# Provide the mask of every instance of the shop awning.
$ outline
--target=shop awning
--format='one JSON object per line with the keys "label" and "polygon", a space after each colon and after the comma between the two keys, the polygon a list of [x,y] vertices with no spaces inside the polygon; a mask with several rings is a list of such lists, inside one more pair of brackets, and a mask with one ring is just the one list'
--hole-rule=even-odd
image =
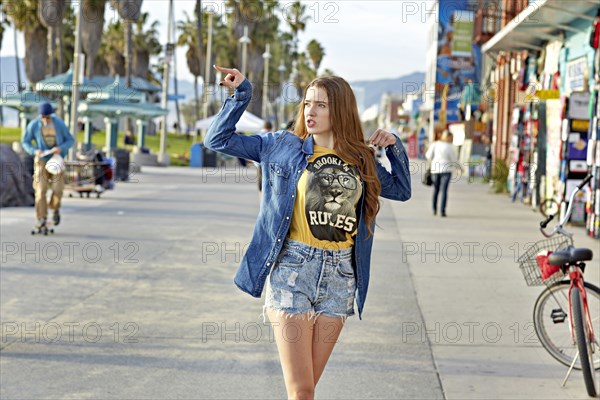
{"label": "shop awning", "polygon": [[581,19],[593,21],[600,5],[600,0],[539,0],[530,3],[528,7],[519,14],[487,42],[482,47],[482,52],[489,54],[496,53],[500,51],[541,50],[544,43],[550,40],[558,39],[557,33],[561,31],[582,32],[571,24],[576,20]]}

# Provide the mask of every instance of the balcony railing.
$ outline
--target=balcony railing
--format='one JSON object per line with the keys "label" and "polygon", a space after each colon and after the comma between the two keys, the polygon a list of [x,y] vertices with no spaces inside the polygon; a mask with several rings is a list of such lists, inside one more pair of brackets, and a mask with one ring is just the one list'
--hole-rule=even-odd
{"label": "balcony railing", "polygon": [[474,42],[480,45],[486,42],[494,36],[498,31],[512,20],[523,10],[528,6],[530,0],[478,0],[478,5],[475,13],[474,28]]}

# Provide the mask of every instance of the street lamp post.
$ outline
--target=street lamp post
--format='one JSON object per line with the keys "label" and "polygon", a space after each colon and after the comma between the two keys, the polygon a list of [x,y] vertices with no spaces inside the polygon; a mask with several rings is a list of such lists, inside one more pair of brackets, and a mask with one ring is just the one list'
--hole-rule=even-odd
{"label": "street lamp post", "polygon": [[70,153],[70,159],[76,159],[76,144],[78,129],[77,118],[78,120],[78,113],[80,82],[81,75],[80,73],[83,68],[81,48],[81,37],[82,31],[81,24],[81,20],[83,16],[83,4],[80,3],[76,19],[76,30],[74,56],[74,65],[72,79],[71,111],[70,126],[75,142]]}
{"label": "street lamp post", "polygon": [[[297,61],[293,59],[292,64],[292,70],[290,74],[290,80],[291,86],[293,93],[293,98],[289,100],[293,101],[291,102],[297,101],[298,97],[298,91],[296,85],[296,80],[298,73],[297,65]],[[289,119],[293,118],[293,115],[291,115],[292,111],[288,111],[290,115],[288,115]]]}
{"label": "street lamp post", "polygon": [[208,108],[209,104],[208,93],[208,88],[211,64],[212,43],[213,29],[213,13],[209,11],[208,14],[208,28],[207,47],[205,61],[205,70],[203,86],[203,117],[204,119],[208,118]]}
{"label": "street lamp post", "polygon": [[284,108],[285,104],[284,97],[284,91],[285,87],[284,82],[284,77],[286,70],[286,68],[284,64],[282,59],[280,64],[278,68],[278,70],[280,74],[280,96],[279,113],[278,120],[279,118],[279,123],[280,125],[284,124]]}
{"label": "street lamp post", "polygon": [[[173,53],[174,45],[172,41],[172,30],[171,23],[173,19],[173,0],[170,0],[169,5],[169,14],[167,34],[167,43],[165,49],[165,53],[162,91],[161,107],[168,110],[168,92],[169,84],[170,64]],[[170,164],[170,158],[166,151],[167,131],[167,115],[165,115],[162,120],[160,140],[160,147],[158,156],[158,160],[160,164],[167,166]]]}
{"label": "street lamp post", "polygon": [[244,33],[243,37],[239,39],[239,43],[243,44],[242,45],[242,61],[241,72],[245,77],[246,73],[247,53],[247,45],[251,43],[251,41],[248,35],[248,27],[244,25]]}
{"label": "street lamp post", "polygon": [[266,44],[266,49],[262,56],[264,60],[264,66],[263,89],[262,112],[262,119],[266,119],[267,115],[268,93],[269,65],[269,61],[271,57],[270,50],[270,44]]}

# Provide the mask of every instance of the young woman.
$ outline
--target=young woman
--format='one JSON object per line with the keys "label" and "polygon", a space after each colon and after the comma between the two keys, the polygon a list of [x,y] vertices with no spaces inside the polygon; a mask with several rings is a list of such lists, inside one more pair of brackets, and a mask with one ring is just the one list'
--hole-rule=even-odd
{"label": "young woman", "polygon": [[365,142],[358,115],[355,97],[348,83],[340,77],[317,78],[309,84],[299,109],[293,132],[281,131],[251,136],[235,135],[235,125],[252,98],[252,86],[238,70],[214,66],[226,76],[220,84],[236,91],[228,98],[208,131],[204,144],[213,150],[259,162],[262,168],[263,198],[254,234],[234,281],[240,289],[255,297],[260,297],[266,282],[267,289],[264,310],[273,326],[289,399],[313,399],[315,388],[347,317],[354,314],[355,292],[360,319],[368,289],[371,248],[380,196],[405,202],[411,195],[410,177],[406,152],[399,139],[391,133],[379,129],[368,139],[371,145],[385,147],[392,166],[391,173],[375,160],[373,152]]}

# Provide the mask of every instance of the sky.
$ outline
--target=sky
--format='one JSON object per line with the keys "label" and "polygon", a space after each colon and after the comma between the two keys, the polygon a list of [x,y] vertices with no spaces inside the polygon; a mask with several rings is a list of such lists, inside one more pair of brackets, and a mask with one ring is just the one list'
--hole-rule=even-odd
{"label": "sky", "polygon": [[[425,60],[427,41],[427,29],[424,16],[427,12],[426,1],[390,0],[348,0],[326,1],[302,1],[307,7],[307,13],[311,18],[305,31],[300,34],[300,48],[305,49],[308,42],[313,39],[318,40],[324,48],[326,53],[320,69],[327,68],[350,81],[395,78],[417,71],[425,71]],[[151,20],[159,20],[160,41],[166,42],[167,36],[168,0],[144,0],[141,11],[149,12]],[[195,0],[174,0],[175,20],[184,19],[184,11],[193,14]],[[185,58],[185,47],[177,50],[178,79],[193,81],[193,77],[187,69]],[[1,52],[3,56],[14,55],[13,30],[5,32]],[[223,14],[224,9],[222,1],[203,1],[203,8],[213,7]],[[19,56],[24,56],[23,34],[19,33]],[[116,12],[107,4],[106,18],[116,18]],[[282,8],[290,2],[281,0]],[[279,11],[283,16],[286,11]]]}

